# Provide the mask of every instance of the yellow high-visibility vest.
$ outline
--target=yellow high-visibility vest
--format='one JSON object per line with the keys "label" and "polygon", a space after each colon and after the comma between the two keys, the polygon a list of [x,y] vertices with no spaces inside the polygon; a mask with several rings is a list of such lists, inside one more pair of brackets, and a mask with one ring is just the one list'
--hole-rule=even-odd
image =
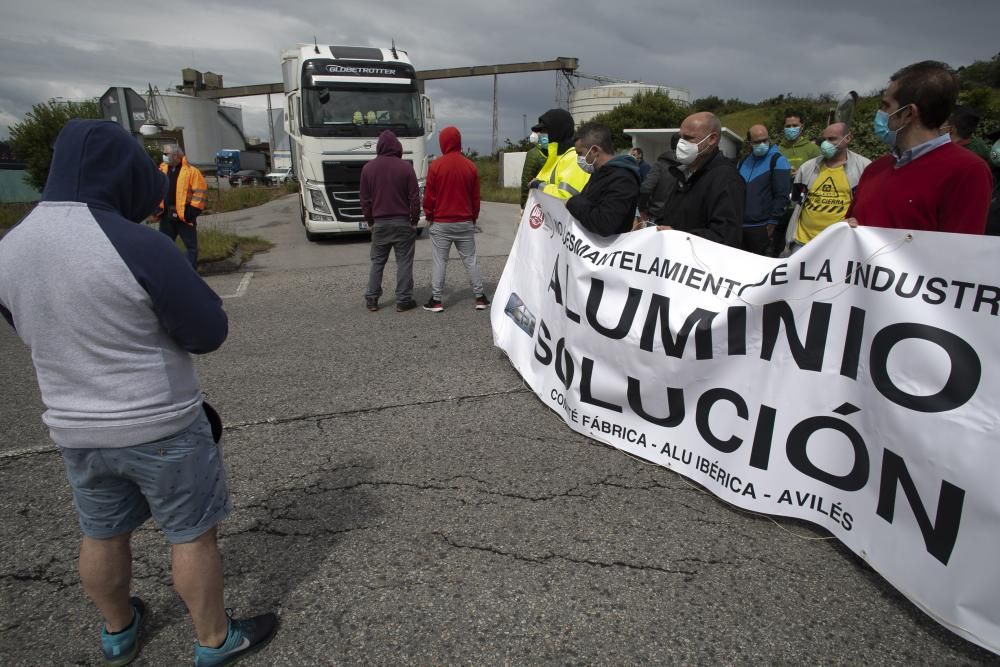
{"label": "yellow high-visibility vest", "polygon": [[561,154],[558,153],[559,147],[555,144],[550,144],[548,158],[536,178],[547,183],[541,191],[562,199],[567,199],[574,195],[579,194],[589,180],[591,175],[581,170],[577,162],[577,154],[573,146]]}

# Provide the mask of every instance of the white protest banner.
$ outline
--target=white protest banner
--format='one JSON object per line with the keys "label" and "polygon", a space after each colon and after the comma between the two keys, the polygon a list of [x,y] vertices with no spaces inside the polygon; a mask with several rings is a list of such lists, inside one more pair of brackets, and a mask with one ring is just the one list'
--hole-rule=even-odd
{"label": "white protest banner", "polygon": [[576,431],[673,470],[697,482],[727,502],[753,511],[804,519],[825,527],[921,608],[955,633],[1000,654],[1000,500],[996,491],[1000,463],[998,363],[1000,359],[1000,275],[997,240],[982,237],[833,226],[788,260],[755,256],[681,232],[648,229],[606,239],[588,234],[555,198],[532,193],[490,311],[494,338],[539,398]]}

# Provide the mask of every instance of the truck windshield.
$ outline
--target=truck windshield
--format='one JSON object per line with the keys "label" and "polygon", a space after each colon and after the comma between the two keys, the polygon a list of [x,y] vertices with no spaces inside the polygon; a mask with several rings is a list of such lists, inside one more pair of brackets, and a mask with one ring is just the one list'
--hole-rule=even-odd
{"label": "truck windshield", "polygon": [[384,129],[391,129],[398,136],[411,137],[423,135],[419,93],[411,90],[401,90],[397,87],[375,86],[362,88],[313,87],[303,89],[303,131],[307,134],[322,136],[378,136]]}

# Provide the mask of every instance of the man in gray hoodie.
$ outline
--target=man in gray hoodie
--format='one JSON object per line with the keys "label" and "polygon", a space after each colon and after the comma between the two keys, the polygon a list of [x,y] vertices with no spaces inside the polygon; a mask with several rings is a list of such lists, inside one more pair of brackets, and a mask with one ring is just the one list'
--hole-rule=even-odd
{"label": "man in gray hoodie", "polygon": [[83,534],[78,565],[83,588],[105,619],[100,641],[107,664],[124,666],[138,654],[138,631],[147,613],[141,598],[129,596],[132,570],[131,533],[152,516],[171,543],[174,587],[187,606],[196,630],[195,665],[222,665],[272,637],[278,623],[274,613],[238,620],[227,618],[223,597],[222,566],[215,529],[232,509],[218,440],[222,422],[210,423],[211,409],[205,408],[191,356],[215,351],[228,336],[228,321],[218,296],[207,286],[166,235],[140,223],[156,209],[166,190],[166,180],[137,142],[115,122],[70,120],[58,137],[42,202],[0,241],[0,313],[31,350],[51,438],[62,453]]}

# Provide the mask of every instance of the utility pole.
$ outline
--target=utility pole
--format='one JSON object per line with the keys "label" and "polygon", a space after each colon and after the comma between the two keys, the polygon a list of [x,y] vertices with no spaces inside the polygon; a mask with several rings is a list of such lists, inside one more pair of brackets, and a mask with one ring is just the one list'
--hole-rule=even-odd
{"label": "utility pole", "polygon": [[267,93],[267,112],[269,135],[269,161],[270,167],[273,171],[274,163],[274,137],[273,120],[271,100],[271,94]]}
{"label": "utility pole", "polygon": [[492,154],[496,154],[499,148],[498,141],[499,130],[498,117],[498,74],[493,74],[493,99],[492,122]]}

